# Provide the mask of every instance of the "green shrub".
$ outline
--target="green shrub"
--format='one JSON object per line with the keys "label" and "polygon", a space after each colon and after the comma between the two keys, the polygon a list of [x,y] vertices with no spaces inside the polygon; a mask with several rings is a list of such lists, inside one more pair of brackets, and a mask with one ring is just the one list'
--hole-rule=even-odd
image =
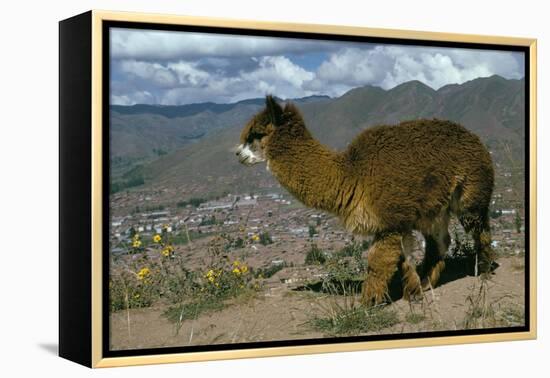
{"label": "green shrub", "polygon": [[326,260],[326,257],[323,251],[320,249],[318,247],[315,243],[312,243],[309,250],[308,251],[305,258],[305,264],[308,265],[320,265],[325,264]]}
{"label": "green shrub", "polygon": [[315,329],[326,333],[330,335],[345,335],[358,334],[377,331],[387,328],[399,323],[399,319],[396,312],[382,307],[373,307],[369,308],[361,307],[353,307],[332,313],[326,317],[316,317],[308,323]]}
{"label": "green shrub", "polygon": [[209,218],[205,219],[203,219],[199,225],[200,226],[215,225],[219,223],[216,219],[215,215],[213,215]]}
{"label": "green shrub", "polygon": [[285,263],[281,264],[272,264],[264,268],[255,269],[254,274],[256,278],[269,278],[287,266],[287,265],[288,264]]}
{"label": "green shrub", "polygon": [[207,199],[203,198],[200,198],[194,197],[187,200],[185,200],[177,202],[177,207],[185,207],[188,205],[192,205],[190,206],[196,207],[200,206],[200,204],[207,202]]}
{"label": "green shrub", "polygon": [[261,233],[260,233],[259,237],[260,239],[260,243],[265,246],[273,243],[272,239],[269,233],[270,232],[265,231]]}
{"label": "green shrub", "polygon": [[111,278],[109,282],[109,298],[110,308],[112,312],[125,309],[150,307],[158,297],[158,286],[156,285],[154,273],[147,266],[143,266],[141,269],[133,271],[121,271],[111,274]]}

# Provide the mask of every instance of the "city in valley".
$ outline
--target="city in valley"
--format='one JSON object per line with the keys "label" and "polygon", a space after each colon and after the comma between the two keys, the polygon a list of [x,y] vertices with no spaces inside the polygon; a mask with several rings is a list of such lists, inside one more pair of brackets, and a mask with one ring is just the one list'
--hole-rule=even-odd
{"label": "city in valley", "polygon": [[[131,242],[131,234],[137,232],[145,239],[151,239],[154,234],[160,234],[164,228],[174,239],[176,248],[198,264],[204,256],[204,250],[207,240],[222,233],[235,240],[243,240],[241,246],[252,264],[257,267],[280,264],[296,266],[303,265],[306,251],[313,242],[328,256],[358,238],[345,230],[334,216],[305,207],[275,183],[265,183],[259,192],[229,193],[213,196],[199,184],[174,188],[158,187],[130,190],[111,195],[111,220],[110,235],[111,255],[125,255]],[[521,255],[524,251],[524,229],[523,190],[512,184],[510,170],[497,170],[497,184],[493,197],[491,213],[491,224],[493,247],[499,255]],[[451,226],[451,236],[465,237],[455,218]],[[418,238],[419,250],[423,243],[420,234]]]}

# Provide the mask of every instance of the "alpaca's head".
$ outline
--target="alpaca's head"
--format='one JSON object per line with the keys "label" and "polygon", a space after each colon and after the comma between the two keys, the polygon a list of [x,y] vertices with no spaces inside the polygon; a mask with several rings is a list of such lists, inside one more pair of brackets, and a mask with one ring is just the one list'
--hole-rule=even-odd
{"label": "alpaca's head", "polygon": [[267,160],[265,151],[267,142],[277,126],[279,126],[282,118],[283,110],[279,104],[275,100],[272,96],[266,96],[266,107],[252,118],[243,129],[240,138],[240,144],[237,148],[236,154],[242,164],[249,165],[253,165]]}

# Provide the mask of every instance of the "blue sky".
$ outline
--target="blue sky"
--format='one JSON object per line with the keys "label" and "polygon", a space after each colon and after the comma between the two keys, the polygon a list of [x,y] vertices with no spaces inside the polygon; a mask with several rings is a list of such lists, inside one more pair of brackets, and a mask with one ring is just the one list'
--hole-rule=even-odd
{"label": "blue sky", "polygon": [[264,37],[238,36],[214,34],[112,28],[111,33],[111,104],[127,105],[139,103],[171,105],[205,102],[227,103],[272,94],[282,98],[295,98],[313,95],[340,96],[354,87],[373,85],[388,89],[410,80],[419,80],[436,89],[448,84],[459,83],[496,74],[513,80],[524,77],[523,53],[498,51],[327,41]]}

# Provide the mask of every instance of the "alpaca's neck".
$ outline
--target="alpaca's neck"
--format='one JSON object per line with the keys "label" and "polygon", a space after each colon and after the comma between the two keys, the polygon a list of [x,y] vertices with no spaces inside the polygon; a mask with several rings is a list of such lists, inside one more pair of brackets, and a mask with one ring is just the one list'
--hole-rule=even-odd
{"label": "alpaca's neck", "polygon": [[342,203],[339,193],[344,177],[339,159],[339,155],[321,144],[316,140],[305,130],[304,135],[295,135],[284,137],[273,136],[269,142],[268,151],[268,166],[270,170],[280,183],[299,200],[307,206],[331,212],[338,213]]}

